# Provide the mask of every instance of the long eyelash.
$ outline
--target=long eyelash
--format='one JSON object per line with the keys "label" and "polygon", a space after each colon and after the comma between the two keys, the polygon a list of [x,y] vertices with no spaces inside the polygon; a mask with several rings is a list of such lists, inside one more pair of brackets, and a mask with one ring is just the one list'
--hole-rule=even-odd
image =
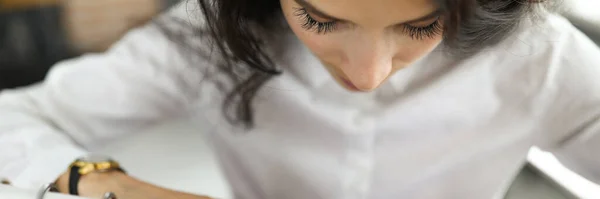
{"label": "long eyelash", "polygon": [[438,19],[433,23],[427,26],[423,27],[417,27],[408,25],[404,25],[403,27],[403,31],[407,34],[413,39],[418,40],[423,40],[427,38],[431,39],[438,35],[443,31],[442,28],[440,20]]}
{"label": "long eyelash", "polygon": [[311,17],[308,12],[305,8],[295,8],[296,10],[293,14],[298,17],[304,21],[301,25],[303,28],[307,30],[316,32],[318,34],[323,34],[334,31],[336,28],[336,24],[338,24],[334,21],[326,22],[320,22]]}

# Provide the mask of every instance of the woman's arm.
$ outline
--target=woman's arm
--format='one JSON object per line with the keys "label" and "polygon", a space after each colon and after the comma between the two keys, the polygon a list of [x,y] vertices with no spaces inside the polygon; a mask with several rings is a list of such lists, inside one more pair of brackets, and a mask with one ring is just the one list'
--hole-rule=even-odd
{"label": "woman's arm", "polygon": [[193,65],[189,64],[174,43],[170,42],[154,25],[148,25],[130,33],[107,53],[87,55],[77,59],[65,61],[56,65],[43,83],[26,89],[5,91],[0,94],[0,157],[0,178],[7,178],[14,185],[27,188],[36,188],[42,184],[54,181],[62,173],[66,170],[70,162],[76,157],[103,146],[107,142],[127,134],[137,132],[164,119],[185,115],[192,110],[200,91],[202,65],[208,64],[200,61]]}
{"label": "woman's arm", "polygon": [[589,180],[600,184],[600,48],[579,31],[572,31],[571,33],[563,35],[563,38],[553,42],[558,46],[553,57],[556,61],[548,72],[545,87],[551,98],[543,103],[548,112],[544,113],[542,121],[539,125],[541,136],[544,141],[541,147],[553,153],[565,166]]}
{"label": "woman's arm", "polygon": [[[107,192],[112,192],[116,194],[117,198],[136,199],[210,199],[209,197],[196,195],[191,194],[167,189],[150,184],[139,180],[120,172],[111,172],[107,173],[92,173],[83,177],[81,180],[79,187],[80,192],[80,196],[91,198],[100,198]],[[63,190],[68,190],[68,176],[62,176],[57,182],[59,190],[66,194],[68,192]]]}

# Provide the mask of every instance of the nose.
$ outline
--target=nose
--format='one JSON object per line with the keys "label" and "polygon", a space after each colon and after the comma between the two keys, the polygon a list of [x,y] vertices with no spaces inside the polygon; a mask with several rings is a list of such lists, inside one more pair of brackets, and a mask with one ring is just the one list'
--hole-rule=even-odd
{"label": "nose", "polygon": [[392,71],[392,63],[394,52],[393,46],[391,41],[379,36],[372,36],[372,37],[360,39],[347,43],[345,55],[346,59],[346,63],[341,66],[341,70],[347,77],[350,82],[360,90],[365,91],[369,91],[376,88],[389,76]]}

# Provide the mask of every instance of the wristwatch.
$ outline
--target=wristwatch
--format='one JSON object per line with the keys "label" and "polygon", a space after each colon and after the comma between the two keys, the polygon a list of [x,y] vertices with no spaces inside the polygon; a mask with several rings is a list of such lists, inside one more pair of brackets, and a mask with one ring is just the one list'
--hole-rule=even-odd
{"label": "wristwatch", "polygon": [[120,166],[117,162],[106,156],[100,155],[90,155],[83,157],[79,158],[72,163],[69,168],[69,193],[72,195],[78,195],[78,185],[81,177],[90,173],[95,172],[100,172],[119,171],[125,173],[125,172]]}

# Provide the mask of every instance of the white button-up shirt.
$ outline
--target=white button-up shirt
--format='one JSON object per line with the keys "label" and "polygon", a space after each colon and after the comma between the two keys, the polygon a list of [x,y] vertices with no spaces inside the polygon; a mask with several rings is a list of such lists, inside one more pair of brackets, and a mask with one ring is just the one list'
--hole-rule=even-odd
{"label": "white button-up shirt", "polygon": [[393,76],[377,90],[367,93],[354,93],[345,90],[334,81],[320,63],[291,32],[282,33],[282,38],[268,44],[267,49],[283,73],[263,86],[254,101],[255,127],[246,131],[230,125],[221,114],[222,91],[205,79],[207,68],[214,68],[215,60],[192,59],[151,24],[131,32],[107,53],[87,55],[57,64],[42,84],[29,88],[3,92],[0,97],[0,174],[20,187],[34,187],[54,180],[75,158],[124,135],[138,132],[159,121],[175,117],[191,117],[209,121],[205,136],[213,146],[236,198],[253,199],[302,199],[315,198],[334,199],[458,198],[462,199],[501,198],[514,177],[524,164],[528,148],[536,145],[555,152],[565,164],[584,176],[597,182],[600,178],[600,49],[562,17],[550,15],[545,21],[526,22],[504,41],[462,61],[451,61],[448,54],[439,48]]}

